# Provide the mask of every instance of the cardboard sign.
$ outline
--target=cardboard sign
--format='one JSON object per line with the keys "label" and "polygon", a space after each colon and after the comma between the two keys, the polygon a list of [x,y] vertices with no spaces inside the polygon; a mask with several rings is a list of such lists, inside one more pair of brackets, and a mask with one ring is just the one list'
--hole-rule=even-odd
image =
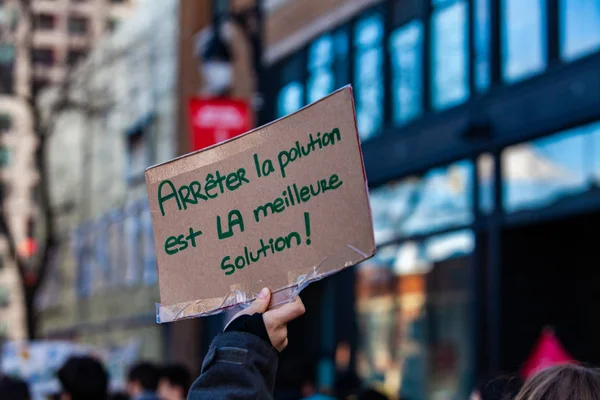
{"label": "cardboard sign", "polygon": [[356,124],[352,90],[349,86],[293,114],[228,141],[147,169],[146,180],[157,254],[162,312],[157,313],[159,322],[194,316],[207,315],[227,307],[253,300],[262,287],[270,287],[274,293],[299,287],[367,259],[376,252],[366,182]]}

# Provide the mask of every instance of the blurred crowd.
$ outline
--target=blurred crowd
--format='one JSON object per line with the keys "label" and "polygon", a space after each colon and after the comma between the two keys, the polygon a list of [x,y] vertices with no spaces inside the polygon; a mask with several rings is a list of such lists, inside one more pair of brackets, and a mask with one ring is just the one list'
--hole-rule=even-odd
{"label": "blurred crowd", "polygon": [[[132,366],[127,375],[126,387],[124,391],[111,393],[109,389],[109,376],[105,367],[102,363],[92,356],[78,356],[69,358],[56,374],[62,390],[47,400],[185,400],[194,378],[186,366],[179,364],[173,364],[162,366],[149,362],[140,362]],[[346,399],[351,400],[387,400],[386,396],[372,388],[360,388],[360,382],[357,377],[342,376],[338,381],[336,393],[319,393],[316,388],[316,369],[308,367],[299,372],[302,382],[301,393],[290,396],[290,398],[310,400]],[[31,394],[27,382],[16,377],[2,376],[0,380],[0,400],[32,400]]]}
{"label": "blurred crowd", "polygon": [[[185,366],[177,364],[158,366],[149,362],[140,362],[132,366],[128,373],[125,391],[112,393],[109,390],[109,377],[104,365],[93,356],[78,356],[69,358],[57,372],[57,377],[60,382],[61,390],[48,398],[48,400],[186,400],[194,379]],[[525,381],[517,374],[497,374],[483,378],[474,388],[468,400],[600,400],[600,392],[594,389],[600,387],[600,370],[584,367],[572,362],[551,366],[541,370]],[[375,389],[360,387],[360,381],[344,380],[337,382],[336,393],[321,393],[316,389],[314,369],[307,368],[297,372],[302,380],[301,394],[295,396],[274,397],[305,400],[390,400],[387,396]],[[32,400],[27,382],[17,378],[5,376],[0,378],[0,400]],[[235,378],[231,378],[233,386],[240,383]],[[190,399],[198,398],[192,393]],[[402,396],[399,400],[408,400]],[[199,398],[206,398],[203,394]]]}
{"label": "blurred crowd", "polygon": [[[192,377],[187,368],[182,365],[174,364],[161,367],[149,362],[141,362],[132,366],[128,373],[125,392],[109,393],[109,376],[105,367],[100,361],[90,356],[78,356],[69,358],[56,374],[62,390],[48,399],[50,400],[181,400],[186,399],[189,388],[192,382]],[[31,400],[31,395],[28,385],[25,381],[11,377],[5,376],[0,379],[0,400]]]}

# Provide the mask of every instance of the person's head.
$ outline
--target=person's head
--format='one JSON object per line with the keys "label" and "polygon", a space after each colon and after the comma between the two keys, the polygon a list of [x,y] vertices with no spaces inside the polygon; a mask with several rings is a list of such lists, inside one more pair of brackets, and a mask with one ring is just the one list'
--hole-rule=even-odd
{"label": "person's head", "polygon": [[470,400],[506,400],[513,399],[514,397],[519,391],[523,384],[522,380],[518,376],[506,374],[493,377],[488,377],[480,381],[480,383],[471,395]]}
{"label": "person's head", "polygon": [[547,368],[538,373],[528,380],[515,398],[515,400],[600,400],[600,372],[599,370],[572,364],[565,364]]}
{"label": "person's head", "polygon": [[150,363],[146,362],[135,364],[129,371],[127,381],[127,392],[132,397],[136,397],[145,392],[156,392],[160,375],[157,367]]}
{"label": "person's head", "polygon": [[191,375],[185,367],[180,365],[171,365],[163,368],[161,372],[158,389],[158,394],[161,399],[168,400],[182,400],[186,399],[189,388],[191,384]]}
{"label": "person's head", "polygon": [[31,398],[29,390],[27,383],[19,379],[5,376],[0,379],[0,399],[29,400]]}
{"label": "person's head", "polygon": [[76,357],[70,357],[59,370],[57,375],[61,385],[61,400],[106,400],[108,391],[108,375],[105,369],[101,363],[95,359],[88,356],[78,356]]}

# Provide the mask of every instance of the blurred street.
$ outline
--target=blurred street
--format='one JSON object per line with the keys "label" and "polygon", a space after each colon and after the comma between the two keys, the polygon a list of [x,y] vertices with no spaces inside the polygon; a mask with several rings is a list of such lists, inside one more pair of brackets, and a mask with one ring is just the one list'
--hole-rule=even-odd
{"label": "blurred street", "polygon": [[[61,386],[56,373],[71,355],[91,355],[106,367],[111,395],[128,391],[132,368],[146,361],[157,380],[184,387],[197,377],[213,338],[222,331],[235,312],[169,323],[156,323],[159,298],[156,252],[144,172],[149,167],[221,142],[297,111],[346,85],[352,85],[377,248],[374,258],[313,284],[301,292],[307,313],[288,325],[289,346],[280,354],[274,399],[371,399],[365,389],[394,400],[466,400],[484,380],[503,375],[525,378],[543,362],[577,362],[600,367],[600,295],[600,256],[596,251],[600,221],[600,0],[0,0],[0,376],[25,379],[34,399],[58,398]],[[162,400],[172,400],[168,387],[163,386]]]}

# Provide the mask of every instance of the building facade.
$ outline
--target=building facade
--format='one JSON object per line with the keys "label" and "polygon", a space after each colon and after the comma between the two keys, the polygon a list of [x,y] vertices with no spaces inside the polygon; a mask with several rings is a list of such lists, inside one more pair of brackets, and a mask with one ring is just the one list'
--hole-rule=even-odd
{"label": "building facade", "polygon": [[[423,399],[466,398],[478,376],[491,371],[518,371],[544,326],[551,325],[569,352],[582,362],[599,363],[600,348],[592,341],[600,326],[589,317],[600,305],[592,294],[598,281],[592,230],[600,214],[598,179],[600,171],[600,5],[595,1],[450,0],[364,1],[281,1],[266,20],[267,108],[271,119],[288,114],[346,84],[353,84],[359,130],[368,179],[378,248],[377,256],[354,269],[354,276],[344,284],[339,276],[327,280],[323,289],[309,287],[304,298],[320,297],[316,318],[307,332],[318,335],[317,357],[321,360],[319,378],[323,387],[331,386],[335,355],[350,342],[352,367],[363,381],[381,388],[391,395]],[[330,311],[331,295],[336,308]]]}
{"label": "building facade", "polygon": [[[107,30],[113,29],[119,21],[127,16],[135,5],[135,1],[65,0],[35,0],[30,2],[30,10],[22,9],[24,3],[14,0],[0,2],[0,168],[2,212],[7,216],[9,228],[18,244],[28,236],[28,222],[36,218],[34,195],[38,178],[33,157],[37,145],[32,118],[27,99],[32,93],[47,85],[59,83],[71,68]],[[8,337],[14,339],[25,337],[20,287],[17,272],[7,256],[2,256],[8,266],[0,271],[1,290],[7,298],[6,306],[0,309],[3,321],[10,321],[6,327]],[[26,23],[22,15],[31,12],[33,25]],[[3,244],[1,254],[7,255],[7,245]]]}
{"label": "building facade", "polygon": [[[108,348],[137,341],[143,358],[153,360],[164,359],[166,337],[164,327],[156,324],[154,304],[158,302],[157,273],[151,224],[143,173],[147,166],[173,158],[176,153],[176,86],[179,3],[174,0],[157,2],[148,0],[140,2],[134,16],[118,26],[113,33],[100,41],[86,58],[78,65],[71,78],[69,98],[76,105],[61,112],[51,139],[50,156],[53,201],[62,212],[57,220],[62,237],[55,270],[50,273],[41,300],[43,337],[67,339]],[[54,93],[49,90],[46,101],[51,104]]]}

